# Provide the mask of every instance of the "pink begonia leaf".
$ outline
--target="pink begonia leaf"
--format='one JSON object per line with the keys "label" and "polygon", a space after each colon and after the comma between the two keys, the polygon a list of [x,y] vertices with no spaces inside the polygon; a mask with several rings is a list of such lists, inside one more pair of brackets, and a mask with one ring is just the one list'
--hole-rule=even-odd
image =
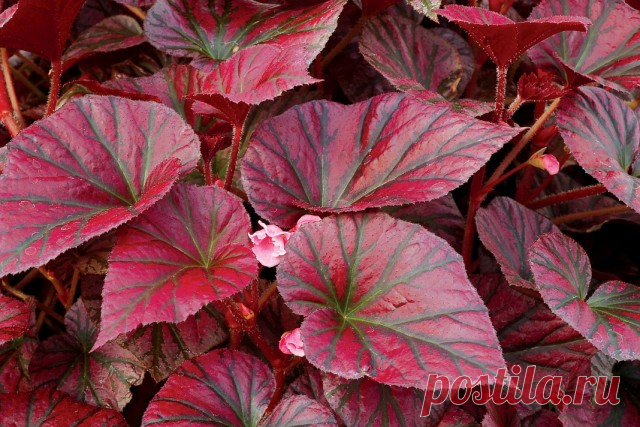
{"label": "pink begonia leaf", "polygon": [[286,252],[284,248],[292,233],[286,232],[273,224],[268,225],[259,220],[259,224],[263,229],[249,235],[249,237],[253,245],[252,250],[258,261],[263,265],[267,267],[274,267],[279,264]]}
{"label": "pink begonia leaf", "polygon": [[96,348],[123,333],[131,331],[139,326],[164,321],[174,323],[182,322],[210,302],[226,298],[240,291],[247,286],[257,273],[257,264],[249,246],[250,219],[238,197],[216,186],[198,187],[178,183],[167,196],[142,215],[119,230],[116,244],[109,260],[109,268],[102,293],[101,328],[95,344]]}
{"label": "pink begonia leaf", "polygon": [[347,426],[369,426],[373,427],[392,426],[405,426],[410,427],[426,426],[428,419],[420,417],[423,402],[425,394],[423,390],[385,385],[366,378],[354,380],[347,380],[335,375],[328,374],[324,377],[323,384],[325,395],[332,408]]}
{"label": "pink begonia leaf", "polygon": [[173,111],[156,103],[129,100],[111,97],[86,96],[69,102],[52,115],[31,125],[10,142],[6,165],[0,180],[0,275],[12,274],[43,264],[70,248],[75,247],[95,236],[102,234],[135,217],[162,198],[178,178],[185,175],[194,168],[199,157],[199,141],[191,128]]}
{"label": "pink begonia leaf", "polygon": [[635,112],[625,104],[622,100],[602,89],[593,87],[583,87],[562,98],[557,115],[557,124],[562,138],[571,151],[579,165],[600,182],[614,195],[624,203],[636,211],[640,213],[640,157],[639,153],[640,139],[639,110]]}
{"label": "pink begonia leaf", "polygon": [[640,84],[640,12],[630,7],[622,0],[595,0],[586,2],[581,0],[543,0],[531,13],[530,19],[546,19],[552,17],[563,20],[563,15],[582,16],[590,19],[594,23],[586,34],[576,32],[560,34],[541,43],[530,51],[529,55],[537,66],[556,68],[562,76],[566,76],[565,66],[602,84],[617,90],[631,90]]}
{"label": "pink begonia leaf", "polygon": [[[29,365],[33,355],[39,343],[36,337],[30,332],[17,339],[0,346],[0,365],[2,368],[0,371],[0,393],[14,393],[20,391],[32,390],[29,374]],[[33,323],[35,326],[35,313],[33,313]]]}
{"label": "pink begonia leaf", "polygon": [[66,334],[53,336],[40,344],[33,357],[28,370],[35,388],[55,388],[68,394],[78,401],[100,406],[113,408],[121,411],[131,398],[130,386],[140,384],[144,375],[144,368],[141,363],[133,354],[116,343],[109,343],[94,351],[90,351],[96,340],[98,329],[89,317],[83,302],[80,298],[65,315]]}
{"label": "pink begonia leaf", "polygon": [[512,199],[504,197],[496,197],[487,208],[480,208],[476,216],[476,222],[479,236],[482,243],[495,257],[505,277],[511,286],[535,289],[532,279],[532,274],[528,262],[527,251],[539,236],[549,231],[560,231],[552,222],[540,214],[525,207]]}
{"label": "pink begonia leaf", "polygon": [[417,90],[425,90],[435,91],[449,98],[455,97],[459,90],[458,84],[464,73],[464,66],[461,58],[454,46],[444,39],[407,18],[385,14],[380,16],[368,19],[360,39],[360,51],[368,62],[400,91]]}
{"label": "pink begonia leaf", "polygon": [[496,65],[500,68],[505,68],[510,65],[531,47],[551,36],[564,31],[586,31],[591,20],[582,17],[564,16],[560,17],[556,16],[526,21],[517,23],[502,15],[482,8],[454,5],[449,5],[437,13],[463,28],[475,42],[479,44]]}
{"label": "pink begonia leaf", "polygon": [[300,48],[294,48],[284,49],[276,45],[268,44],[261,44],[248,47],[239,52],[229,59],[220,63],[207,77],[201,92],[208,94],[219,94],[235,103],[242,103],[253,105],[275,98],[283,92],[300,85],[311,84],[321,81],[310,76],[306,70],[307,66],[304,51]]}
{"label": "pink begonia leaf", "polygon": [[70,46],[65,52],[62,58],[63,62],[63,69],[68,69],[78,61],[96,53],[103,52],[111,52],[117,50],[124,49],[139,45],[146,41],[141,27],[134,18],[126,15],[118,15],[109,17],[82,33]]}
{"label": "pink begonia leaf", "polygon": [[529,250],[530,262],[536,285],[545,302],[556,315],[560,317],[591,342],[595,347],[616,360],[632,360],[640,358],[640,287],[619,281],[610,281],[599,285],[593,293],[589,294],[591,278],[591,267],[586,253],[575,241],[560,233],[549,233],[542,236]]}
{"label": "pink begonia leaf", "polygon": [[285,332],[281,337],[279,344],[279,348],[282,353],[286,354],[290,354],[301,357],[305,356],[303,344],[301,337],[301,331],[299,327],[294,330]]}
{"label": "pink begonia leaf", "polygon": [[417,11],[425,15],[431,19],[437,22],[438,18],[436,12],[436,11],[440,6],[443,0],[408,0],[408,3]]}
{"label": "pink begonia leaf", "polygon": [[523,102],[531,101],[536,102],[553,100],[566,94],[568,90],[558,85],[553,74],[538,68],[535,72],[522,75],[518,80],[517,84],[518,96]]}
{"label": "pink begonia leaf", "polygon": [[442,96],[439,93],[427,90],[420,90],[410,89],[405,92],[417,100],[418,100],[429,105],[433,105],[450,108],[459,113],[475,117],[481,116],[492,111],[494,107],[493,103],[484,102],[471,99],[457,99],[450,101],[447,100]]}
{"label": "pink begonia leaf", "polygon": [[11,48],[21,50],[26,50],[51,60],[57,60],[61,58],[73,23],[85,0],[19,0],[18,3],[4,10],[0,15],[0,45],[4,48]]}
{"label": "pink begonia leaf", "polygon": [[429,373],[442,374],[452,379],[460,375],[468,375],[475,380],[481,375],[494,373],[505,364],[485,307],[467,277],[461,257],[443,240],[418,225],[394,219],[383,212],[332,216],[306,226],[292,236],[287,246],[287,254],[277,270],[278,290],[289,307],[296,313],[306,317],[301,328],[306,358],[319,369],[350,379],[369,377],[378,382],[407,387],[425,387]]}
{"label": "pink begonia leaf", "polygon": [[0,346],[25,334],[32,327],[34,312],[34,304],[26,302],[0,294]]}
{"label": "pink begonia leaf", "polygon": [[189,316],[184,322],[177,323],[161,322],[141,327],[127,335],[122,345],[130,351],[141,361],[145,364],[145,368],[156,382],[164,380],[185,361],[199,355],[220,344],[226,340],[227,334],[218,321],[212,308],[206,306],[194,315]]}
{"label": "pink begonia leaf", "polygon": [[429,201],[443,196],[463,183],[490,158],[493,153],[521,130],[492,124],[454,113],[448,107],[428,105],[403,94],[392,93],[374,97],[367,101],[347,106],[327,101],[314,101],[294,107],[281,115],[265,121],[254,133],[241,165],[243,184],[252,205],[259,214],[273,223],[289,228],[301,214],[310,211],[335,213]]}
{"label": "pink begonia leaf", "polygon": [[269,416],[260,421],[257,427],[293,427],[302,426],[327,427],[340,425],[336,421],[331,409],[305,396],[291,396],[280,401],[280,402]]}
{"label": "pink begonia leaf", "polygon": [[233,350],[215,350],[186,362],[173,374],[168,379],[166,383],[152,399],[142,419],[142,426],[159,425],[181,426],[196,425],[256,426],[264,414],[275,389],[275,380],[271,369],[257,357]]}
{"label": "pink begonia leaf", "polygon": [[127,423],[122,415],[116,410],[98,407],[80,402],[62,392],[55,390],[38,389],[34,391],[6,394],[0,394],[0,425],[7,426],[54,427],[62,426],[87,427],[127,427]]}
{"label": "pink begonia leaf", "polygon": [[535,386],[542,377],[549,375],[554,376],[563,376],[563,390],[576,375],[590,375],[591,357],[598,350],[564,321],[552,313],[546,305],[511,288],[499,274],[487,274],[471,278],[488,308],[492,323],[497,332],[508,368],[518,365],[521,369],[519,385],[523,386],[526,366],[537,366],[533,380]]}
{"label": "pink begonia leaf", "polygon": [[323,48],[337,24],[337,20],[346,0],[331,0],[315,5],[295,8],[291,7],[270,5],[248,0],[237,0],[231,5],[227,0],[213,0],[206,2],[199,0],[158,0],[149,11],[144,26],[148,40],[157,48],[171,55],[195,58],[191,65],[211,71],[222,61],[227,60],[240,51],[254,45],[266,43],[278,44],[286,49],[296,47],[304,49],[306,60],[305,69]]}

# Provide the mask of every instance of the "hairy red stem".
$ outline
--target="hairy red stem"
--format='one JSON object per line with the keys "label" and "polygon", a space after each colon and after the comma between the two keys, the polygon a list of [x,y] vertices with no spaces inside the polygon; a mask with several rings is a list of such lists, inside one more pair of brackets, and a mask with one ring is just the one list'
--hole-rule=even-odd
{"label": "hairy red stem", "polygon": [[535,210],[548,206],[568,201],[604,193],[608,190],[601,184],[597,184],[595,185],[589,186],[560,193],[551,195],[535,201],[527,205],[530,209]]}
{"label": "hairy red stem", "polygon": [[57,59],[52,61],[51,75],[49,95],[46,108],[45,117],[51,115],[55,110],[60,90],[60,85],[62,74],[62,59]]}

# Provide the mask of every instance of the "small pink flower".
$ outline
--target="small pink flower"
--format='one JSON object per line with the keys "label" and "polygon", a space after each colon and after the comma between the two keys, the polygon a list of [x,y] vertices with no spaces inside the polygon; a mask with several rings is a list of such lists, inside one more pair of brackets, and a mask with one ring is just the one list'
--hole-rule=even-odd
{"label": "small pink flower", "polygon": [[254,245],[252,250],[259,262],[266,267],[273,267],[279,264],[286,252],[284,248],[292,233],[284,231],[275,225],[267,225],[260,221],[259,222],[263,229],[248,235]]}
{"label": "small pink flower", "polygon": [[293,232],[297,231],[302,225],[319,221],[323,218],[313,215],[302,215],[304,216],[300,217],[296,225],[289,231]]}
{"label": "small pink flower", "polygon": [[295,330],[285,332],[282,336],[279,343],[279,348],[282,353],[287,354],[292,354],[301,357],[305,356],[303,347],[303,343],[301,339],[301,332],[300,328],[293,329]]}
{"label": "small pink flower", "polygon": [[546,170],[550,175],[554,175],[559,172],[560,166],[558,161],[554,155],[548,154],[540,154],[545,150],[543,149],[533,155],[528,161],[529,164],[537,168]]}

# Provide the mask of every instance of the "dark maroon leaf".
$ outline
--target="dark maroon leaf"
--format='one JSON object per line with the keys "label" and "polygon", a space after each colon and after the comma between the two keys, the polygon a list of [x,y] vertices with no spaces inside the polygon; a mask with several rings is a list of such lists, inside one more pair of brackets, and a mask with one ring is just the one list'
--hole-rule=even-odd
{"label": "dark maroon leaf", "polygon": [[112,409],[101,408],[76,401],[64,393],[54,390],[41,390],[7,394],[0,394],[0,425],[6,426],[51,427],[65,426],[84,427],[127,427],[127,424],[121,414]]}
{"label": "dark maroon leaf", "polygon": [[90,351],[94,345],[98,331],[89,317],[81,298],[67,313],[65,317],[66,334],[54,336],[41,343],[33,357],[29,369],[30,376],[35,387],[55,388],[68,394],[78,401],[121,410],[131,398],[130,386],[140,384],[144,374],[144,368],[134,355],[116,343],[109,343],[94,351]]}
{"label": "dark maroon leaf", "polygon": [[198,187],[179,183],[165,198],[142,215],[119,230],[116,245],[110,257],[109,267],[102,295],[101,329],[94,347],[99,346],[123,333],[131,331],[139,326],[164,321],[174,323],[182,322],[211,301],[227,298],[245,288],[257,273],[257,262],[249,246],[250,220],[240,200],[232,194],[216,186]]}
{"label": "dark maroon leaf", "polygon": [[220,344],[227,338],[227,334],[216,318],[212,309],[207,306],[194,315],[189,316],[184,322],[175,324],[167,322],[154,323],[148,326],[144,326],[129,334],[123,344],[128,349],[140,360],[144,363],[146,368],[156,382],[162,381],[186,360],[193,358]]}
{"label": "dark maroon leaf", "polygon": [[259,427],[285,427],[308,426],[326,427],[338,425],[332,412],[329,408],[322,405],[316,401],[304,396],[292,396],[282,400],[270,415],[258,424]]}
{"label": "dark maroon leaf", "polygon": [[631,90],[640,83],[640,13],[629,6],[622,0],[597,0],[586,2],[579,0],[544,0],[532,11],[531,18],[535,19],[551,17],[562,20],[562,15],[582,16],[591,19],[593,25],[585,35],[575,32],[558,35],[541,43],[530,52],[531,59],[540,67],[548,66],[558,69],[561,75],[565,75],[565,65],[581,75],[585,75],[601,84],[620,90]]}
{"label": "dark maroon leaf", "polygon": [[463,64],[463,73],[458,84],[458,93],[462,93],[473,76],[476,65],[475,55],[470,45],[462,36],[452,29],[441,27],[430,28],[430,32],[433,33],[449,42],[456,50]]}
{"label": "dark maroon leaf", "polygon": [[640,127],[638,121],[638,112],[634,112],[620,99],[602,89],[591,87],[584,87],[577,90],[563,98],[557,114],[557,122],[561,136],[579,164],[590,174],[604,185],[612,193],[636,212],[640,212],[640,178],[640,163],[638,159],[638,149],[640,145]]}
{"label": "dark maroon leaf", "polygon": [[74,248],[64,253],[53,262],[56,268],[67,269],[72,269],[77,268],[82,275],[96,274],[105,275],[108,269],[108,262],[109,256],[115,244],[115,232],[110,232],[94,238],[77,248]]}
{"label": "dark maroon leaf", "polygon": [[532,274],[528,262],[527,251],[540,235],[552,231],[560,231],[549,219],[525,207],[513,200],[505,197],[496,197],[487,208],[481,208],[476,215],[476,222],[480,239],[485,247],[492,253],[498,262],[505,277],[510,285],[524,288],[535,289],[532,279]]}
{"label": "dark maroon leaf", "polygon": [[353,0],[362,10],[362,15],[366,17],[371,17],[377,15],[381,12],[393,5],[399,2],[401,0]]}
{"label": "dark maroon leaf", "polygon": [[323,383],[323,376],[319,370],[309,365],[307,365],[303,374],[298,377],[295,381],[290,384],[284,396],[284,398],[297,395],[302,395],[317,401],[324,406],[331,407],[324,394]]}
{"label": "dark maroon leaf", "polygon": [[70,102],[49,117],[36,123],[23,131],[11,141],[4,172],[0,178],[0,275],[16,273],[44,263],[68,249],[74,247],[135,217],[165,195],[176,180],[193,169],[199,156],[199,141],[191,129],[176,113],[157,103],[134,101],[111,97],[86,96]]}
{"label": "dark maroon leaf", "polygon": [[337,19],[347,0],[331,0],[315,5],[297,8],[269,5],[247,0],[239,0],[232,3],[225,0],[214,0],[207,2],[196,0],[158,0],[150,10],[144,26],[147,37],[154,46],[171,55],[196,58],[191,64],[198,68],[212,69],[220,62],[230,58],[237,52],[254,45],[266,43],[278,44],[284,48],[301,47],[305,49],[306,65],[308,65],[322,49],[336,26]]}
{"label": "dark maroon leaf", "polygon": [[17,4],[4,10],[0,16],[0,47],[27,50],[51,60],[56,60],[61,58],[67,39],[70,30],[74,20],[85,0],[20,0]]}
{"label": "dark maroon leaf", "polygon": [[145,42],[142,28],[134,18],[124,15],[118,15],[109,17],[87,30],[78,37],[65,52],[62,59],[64,69],[70,68],[74,63],[95,53],[104,52],[109,52],[139,45]]}
{"label": "dark maroon leaf", "polygon": [[176,373],[172,374],[162,388],[151,401],[143,417],[142,426],[159,425],[183,426],[190,425],[256,426],[266,410],[275,388],[274,377],[269,367],[257,357],[237,351],[223,349],[213,351],[184,363]]}
{"label": "dark maroon leaf", "polygon": [[530,249],[530,262],[536,285],[545,301],[552,311],[584,336],[597,348],[616,360],[632,360],[640,358],[640,289],[633,285],[618,281],[610,281],[602,284],[590,295],[589,288],[591,280],[591,267],[586,253],[576,242],[560,233],[549,233],[542,236]]}
{"label": "dark maroon leaf", "polygon": [[438,14],[457,24],[470,34],[472,39],[478,43],[497,66],[501,68],[506,68],[530,48],[545,39],[563,31],[585,31],[590,23],[590,19],[570,16],[554,16],[517,23],[500,14],[476,7],[471,7],[455,5],[450,5],[438,11]]}
{"label": "dark maroon leaf", "polygon": [[364,102],[348,106],[326,101],[314,101],[293,108],[279,116],[265,121],[254,133],[242,163],[243,185],[253,206],[260,215],[273,223],[290,228],[305,210],[324,212],[342,212],[427,201],[441,197],[464,182],[487,161],[492,154],[520,130],[483,122],[453,112],[446,107],[427,105],[408,96],[394,93],[379,96]]}
{"label": "dark maroon leaf", "polygon": [[10,341],[18,338],[25,334],[32,326],[34,313],[34,305],[30,303],[25,302],[0,294],[0,346]]}
{"label": "dark maroon leaf", "polygon": [[326,396],[333,409],[341,418],[344,423],[349,426],[369,426],[373,427],[390,426],[415,427],[427,425],[428,418],[420,418],[424,396],[424,391],[412,388],[397,387],[381,384],[366,378],[355,380],[346,380],[334,375],[327,375],[323,382]]}
{"label": "dark maroon leaf", "polygon": [[495,372],[504,362],[485,308],[467,278],[461,258],[446,242],[417,225],[394,219],[383,213],[343,215],[308,224],[293,234],[286,247],[287,253],[278,267],[278,288],[285,301],[295,313],[307,316],[302,325],[302,337],[306,357],[317,368],[351,379],[369,377],[384,384],[424,388],[429,374],[434,373],[453,377],[468,375],[475,379],[481,374]]}
{"label": "dark maroon leaf", "polygon": [[[29,365],[33,355],[38,345],[38,341],[31,332],[19,338],[0,346],[0,393],[14,393],[20,391],[27,391],[32,389],[28,371]],[[33,323],[35,323],[35,314],[32,314],[33,318]]]}
{"label": "dark maroon leaf", "polygon": [[443,0],[408,0],[408,3],[417,11],[424,14],[432,20],[437,21],[437,16],[436,11],[440,6]]}
{"label": "dark maroon leaf", "polygon": [[382,15],[368,20],[361,36],[360,45],[360,51],[370,64],[397,88],[402,91],[413,90],[427,90],[436,91],[448,98],[454,97],[458,92],[458,84],[464,73],[464,67],[460,56],[454,46],[444,39],[406,18],[389,15]]}

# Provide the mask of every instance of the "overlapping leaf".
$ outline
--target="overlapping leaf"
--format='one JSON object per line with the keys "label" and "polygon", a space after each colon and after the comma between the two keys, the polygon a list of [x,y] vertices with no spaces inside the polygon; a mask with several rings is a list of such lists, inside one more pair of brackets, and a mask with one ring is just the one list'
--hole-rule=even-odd
{"label": "overlapping leaf", "polygon": [[270,415],[259,423],[259,427],[288,427],[307,426],[322,427],[339,426],[331,410],[316,401],[305,396],[292,396],[281,401]]}
{"label": "overlapping leaf", "polygon": [[[34,337],[33,332],[31,332],[0,346],[0,376],[0,393],[14,393],[20,391],[24,391],[31,390],[31,384],[28,370],[30,362],[38,344],[38,340]],[[35,313],[34,316],[33,314],[35,324]]]}
{"label": "overlapping leaf", "polygon": [[494,256],[498,262],[505,277],[510,285],[531,289],[535,289],[532,279],[532,274],[528,262],[528,250],[540,235],[552,231],[560,231],[550,220],[509,198],[503,197],[496,197],[487,208],[481,208],[476,215],[476,222],[479,236],[483,244]]}
{"label": "overlapping leaf", "polygon": [[129,220],[145,210],[166,194],[175,181],[194,167],[199,156],[199,141],[189,126],[173,111],[156,103],[126,100],[112,97],[87,96],[68,103],[54,114],[22,131],[10,144],[4,172],[0,180],[0,274],[4,275],[19,272],[31,267],[40,265],[68,249],[76,246]]}
{"label": "overlapping leaf", "polygon": [[79,402],[59,391],[41,389],[33,391],[7,394],[0,394],[0,425],[9,426],[50,427],[59,426],[90,427],[127,427],[127,423],[120,413],[112,409],[102,408]]}
{"label": "overlapping leaf", "polygon": [[145,42],[142,28],[134,18],[124,15],[118,15],[109,17],[87,30],[78,37],[65,52],[62,59],[64,68],[67,69],[76,62],[95,53],[102,52],[109,52],[136,46]]}
{"label": "overlapping leaf", "polygon": [[549,233],[542,236],[530,249],[530,262],[536,285],[546,303],[552,311],[584,336],[597,348],[616,360],[632,360],[640,358],[640,287],[618,281],[610,281],[599,285],[593,293],[589,293],[591,278],[591,267],[586,252],[574,241],[561,233]]}
{"label": "overlapping leaf", "polygon": [[435,11],[441,6],[442,0],[408,0],[408,3],[417,11],[424,14],[433,20],[438,21],[437,16]]}
{"label": "overlapping leaf", "polygon": [[116,244],[110,258],[109,267],[102,295],[101,328],[95,347],[99,346],[123,333],[131,331],[139,326],[164,321],[175,323],[181,322],[212,301],[226,298],[240,291],[248,285],[257,272],[257,263],[249,245],[248,234],[251,230],[250,220],[240,200],[230,193],[218,187],[197,187],[179,183],[165,198],[134,221],[126,225],[119,231]]}
{"label": "overlapping leaf", "polygon": [[20,337],[26,333],[32,325],[34,313],[34,305],[30,303],[25,302],[0,294],[0,346],[12,340]]}
{"label": "overlapping leaf", "polygon": [[536,65],[553,67],[566,77],[565,65],[580,74],[595,80],[604,85],[620,90],[631,90],[640,83],[640,12],[625,4],[624,0],[595,0],[587,2],[580,0],[544,0],[531,12],[531,18],[537,19],[565,15],[581,16],[591,19],[593,25],[585,35],[577,32],[560,34],[541,43],[530,51],[530,55]]}
{"label": "overlapping leaf", "polygon": [[410,20],[402,17],[390,15],[382,15],[368,20],[361,36],[360,45],[360,51],[368,62],[397,88],[402,91],[411,90],[429,90],[454,95],[458,92],[457,84],[464,73],[464,68],[461,57],[449,42]]}
{"label": "overlapping leaf", "polygon": [[373,207],[391,206],[432,200],[441,197],[464,182],[519,130],[476,120],[453,112],[443,105],[427,105],[406,95],[394,93],[377,96],[365,102],[346,106],[326,101],[316,101],[297,106],[277,117],[265,121],[254,133],[242,164],[243,185],[253,206],[261,216],[281,226],[291,227],[304,210],[331,212],[357,211]]}
{"label": "overlapping leaf", "polygon": [[140,384],[144,374],[144,368],[134,355],[116,343],[109,343],[94,351],[90,351],[94,345],[98,330],[89,317],[81,298],[67,313],[65,317],[66,334],[53,336],[42,343],[35,352],[28,371],[35,387],[55,388],[68,394],[77,400],[95,405],[122,410],[132,396],[129,390],[130,386]]}
{"label": "overlapping leaf", "polygon": [[347,0],[331,0],[315,5],[297,8],[270,5],[248,0],[242,0],[231,2],[224,0],[203,1],[199,0],[158,0],[150,10],[144,26],[147,37],[153,45],[171,55],[196,58],[191,64],[198,68],[212,69],[220,62],[230,58],[237,52],[250,46],[265,43],[276,43],[287,49],[295,47],[304,48],[307,66],[321,50],[337,25],[337,19]]}
{"label": "overlapping leaf", "polygon": [[272,372],[266,364],[254,356],[226,349],[213,351],[184,363],[167,381],[160,391],[154,396],[143,417],[142,426],[159,425],[183,425],[212,424],[232,426],[256,426],[264,414],[275,388],[275,382]]}
{"label": "overlapping leaf", "polygon": [[433,373],[454,377],[468,375],[475,379],[482,374],[495,372],[504,362],[485,307],[467,278],[461,258],[446,242],[417,225],[394,219],[383,213],[336,215],[308,225],[295,232],[287,246],[287,255],[278,267],[278,288],[285,301],[295,313],[307,316],[302,325],[302,336],[306,358],[320,369],[350,379],[369,377],[384,384],[424,388],[429,374]]}
{"label": "overlapping leaf", "polygon": [[590,174],[604,185],[612,193],[636,212],[640,212],[640,164],[639,160],[640,130],[638,112],[634,112],[620,99],[602,89],[590,87],[579,89],[563,98],[557,114],[557,122],[561,136],[579,164]]}

